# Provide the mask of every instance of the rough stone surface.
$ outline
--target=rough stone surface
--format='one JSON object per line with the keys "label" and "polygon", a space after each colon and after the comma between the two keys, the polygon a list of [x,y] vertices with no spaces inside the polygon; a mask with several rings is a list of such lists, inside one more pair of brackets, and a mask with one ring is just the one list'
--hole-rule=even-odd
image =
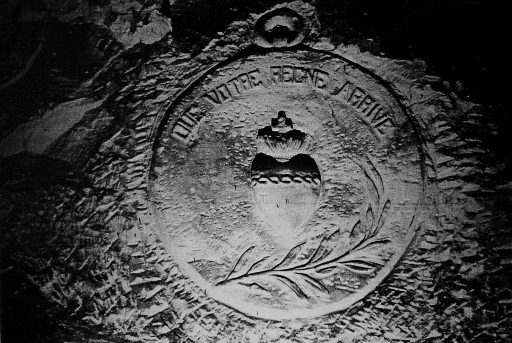
{"label": "rough stone surface", "polygon": [[358,66],[323,51],[297,50],[238,59],[209,73],[184,95],[160,124],[148,191],[150,211],[155,213],[159,236],[182,270],[203,288],[208,295],[244,313],[267,319],[285,319],[317,316],[347,308],[370,292],[387,276],[406,249],[418,229],[423,209],[431,205],[423,199],[427,189],[424,178],[427,149],[415,135],[414,125],[392,93]]}
{"label": "rough stone surface", "polygon": [[40,119],[21,125],[0,143],[0,155],[6,157],[25,152],[40,154],[44,153],[47,148],[63,135],[72,129],[71,128],[84,118],[84,116],[101,105],[101,101],[97,102],[93,102],[87,99],[82,98],[73,101],[61,104],[49,111]]}
{"label": "rough stone surface", "polygon": [[[479,1],[433,2],[429,6],[406,2],[319,2],[317,8],[322,30],[308,43],[334,52],[381,78],[395,92],[420,129],[420,139],[427,148],[425,178],[429,186],[430,215],[423,222],[416,237],[399,264],[374,292],[344,311],[316,318],[273,321],[248,317],[211,299],[180,269],[152,227],[151,214],[146,206],[149,166],[156,129],[171,104],[198,76],[247,47],[255,18],[275,5],[262,1],[245,5],[227,1],[213,7],[208,1],[179,1],[156,4],[127,4],[124,11],[98,1],[3,2],[2,20],[26,24],[4,31],[5,42],[25,42],[1,51],[12,60],[1,68],[11,73],[1,79],[7,87],[0,89],[2,139],[29,119],[43,117],[72,100],[86,98],[100,104],[45,149],[45,154],[21,153],[0,159],[0,237],[3,337],[6,342],[151,342],[316,342],[510,342],[512,294],[510,290],[512,245],[510,214],[511,201],[510,109],[507,99],[510,66],[501,48],[510,42],[504,35],[510,3],[485,4]],[[142,32],[147,23],[137,26],[139,12],[161,23],[152,6],[171,19],[173,32],[152,43],[129,46],[114,37],[132,42],[135,35],[116,36],[110,31],[117,19],[133,22],[130,33]],[[29,35],[45,25],[48,29],[64,28],[91,38],[77,61],[55,49],[63,35]],[[407,19],[401,25],[389,19],[396,13]],[[111,11],[130,13],[110,17]],[[50,19],[43,19],[50,7]]]}

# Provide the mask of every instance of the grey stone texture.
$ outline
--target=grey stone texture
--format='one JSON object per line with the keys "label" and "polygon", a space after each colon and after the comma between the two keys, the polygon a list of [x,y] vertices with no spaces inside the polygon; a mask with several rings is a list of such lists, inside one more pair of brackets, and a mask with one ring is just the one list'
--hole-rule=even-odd
{"label": "grey stone texture", "polygon": [[[504,49],[512,43],[507,33],[510,2],[460,1],[420,3],[408,1],[315,1],[291,3],[187,0],[134,2],[11,0],[0,4],[0,257],[2,339],[6,342],[445,342],[508,342],[512,339],[511,310],[512,233],[510,219],[512,196],[511,134],[509,95],[511,67]],[[167,239],[155,227],[155,214],[148,188],[166,168],[152,165],[152,159],[167,149],[158,139],[176,112],[184,91],[198,84],[204,74],[252,54],[274,51],[272,47],[252,47],[258,17],[273,8],[291,8],[305,18],[306,26],[301,48],[333,53],[350,65],[357,65],[374,78],[381,80],[402,105],[422,149],[425,209],[408,247],[387,276],[373,290],[346,309],[311,318],[272,320],[249,315],[215,300],[178,264]],[[419,178],[409,179],[413,186]]]}

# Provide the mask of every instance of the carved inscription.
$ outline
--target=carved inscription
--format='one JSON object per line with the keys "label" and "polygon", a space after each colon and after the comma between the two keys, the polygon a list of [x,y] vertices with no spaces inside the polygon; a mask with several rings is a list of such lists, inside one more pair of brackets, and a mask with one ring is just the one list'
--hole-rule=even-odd
{"label": "carved inscription", "polygon": [[[191,142],[191,138],[192,134],[196,129],[199,122],[204,115],[199,109],[197,105],[193,104],[187,109],[175,124],[172,130],[172,137],[183,143],[188,144]],[[202,96],[207,97],[210,95],[207,93]]]}
{"label": "carved inscription", "polygon": [[390,114],[375,98],[363,89],[352,82],[347,81],[340,87],[336,87],[331,93],[335,99],[339,99],[349,105],[359,113],[361,118],[375,129],[382,135],[384,134],[387,129],[392,128],[396,126],[394,115]]}
{"label": "carved inscription", "polygon": [[240,74],[217,87],[208,91],[203,94],[189,107],[175,124],[172,130],[172,137],[186,145],[190,145],[193,141],[193,135],[201,118],[206,114],[198,109],[218,106],[231,100],[235,97],[251,90],[262,86],[261,72],[257,69],[244,73]]}
{"label": "carved inscription", "polygon": [[225,83],[206,93],[204,99],[208,101],[212,105],[216,106],[226,102],[230,100],[235,96],[239,95],[254,88],[262,85],[261,75],[259,70],[254,70],[249,72],[240,74]]}
{"label": "carved inscription", "polygon": [[378,136],[383,136],[389,131],[396,127],[394,115],[379,102],[376,97],[355,82],[351,81],[334,82],[331,74],[327,71],[321,69],[295,65],[272,65],[267,68],[260,68],[241,73],[231,78],[227,81],[205,92],[185,111],[172,128],[172,136],[186,145],[190,145],[193,141],[195,129],[204,115],[200,108],[210,108],[222,105],[250,91],[264,88],[277,87],[308,87],[315,90],[326,92],[335,99],[350,106],[362,120],[373,128]]}
{"label": "carved inscription", "polygon": [[296,66],[288,65],[281,66],[270,66],[270,80],[272,84],[281,85],[305,85],[322,90],[326,88],[329,78],[329,74],[326,72],[319,69],[315,69]]}

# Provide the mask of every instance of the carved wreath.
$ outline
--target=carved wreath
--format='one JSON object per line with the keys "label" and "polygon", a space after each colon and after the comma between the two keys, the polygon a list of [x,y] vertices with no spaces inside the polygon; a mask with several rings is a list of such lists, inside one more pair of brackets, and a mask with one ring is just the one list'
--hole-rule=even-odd
{"label": "carved wreath", "polygon": [[[382,178],[369,158],[366,158],[367,164],[359,164],[365,176],[367,189],[372,199],[358,221],[353,226],[350,232],[348,247],[339,228],[331,234],[322,238],[316,248],[304,253],[304,242],[298,244],[291,249],[281,261],[269,266],[264,263],[270,256],[266,256],[254,262],[250,255],[255,246],[250,246],[239,257],[224,280],[217,283],[218,286],[235,283],[273,293],[265,286],[270,284],[281,289],[290,290],[300,298],[308,299],[312,296],[329,295],[329,290],[323,280],[336,274],[344,269],[360,275],[369,275],[385,264],[385,259],[378,254],[379,247],[390,241],[386,237],[379,237],[379,232],[385,223],[390,207],[390,199],[383,199],[384,189]],[[306,253],[305,258],[299,258]]]}

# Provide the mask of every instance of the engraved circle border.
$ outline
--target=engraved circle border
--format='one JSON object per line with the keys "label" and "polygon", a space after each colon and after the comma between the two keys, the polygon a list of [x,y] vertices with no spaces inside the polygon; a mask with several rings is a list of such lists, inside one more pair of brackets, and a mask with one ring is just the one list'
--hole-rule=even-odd
{"label": "engraved circle border", "polygon": [[[270,320],[284,320],[317,317],[331,313],[345,310],[366,297],[380,285],[391,273],[402,258],[417,234],[420,224],[420,215],[414,215],[411,219],[403,244],[373,278],[373,282],[359,289],[351,295],[337,301],[316,308],[300,309],[278,309],[252,304],[238,303],[234,302],[232,297],[209,283],[191,266],[184,259],[169,251],[169,253],[177,263],[183,274],[188,277],[204,291],[205,295],[248,316]],[[147,206],[150,210],[150,215],[158,228],[157,207],[151,200],[151,184],[150,175],[155,163],[161,135],[169,122],[171,115],[180,104],[206,79],[208,75],[223,67],[254,54],[242,51],[231,58],[213,65],[197,75],[193,80],[171,99],[165,111],[157,116],[150,134],[151,150],[150,162],[146,173],[147,185]],[[368,76],[385,89],[388,93],[399,106],[403,114],[410,123],[418,140],[418,151],[421,163],[420,168],[422,179],[422,186],[418,201],[415,206],[415,214],[421,214],[425,201],[428,185],[425,179],[427,154],[426,139],[422,136],[421,126],[414,116],[400,100],[400,96],[388,82],[372,71],[349,59],[337,53],[302,47],[280,50],[280,52],[294,52],[301,51],[319,53],[331,58],[339,59],[349,64]],[[161,235],[161,230],[158,230],[157,235],[165,244],[168,238]],[[177,116],[171,124],[175,123],[181,116]]]}

